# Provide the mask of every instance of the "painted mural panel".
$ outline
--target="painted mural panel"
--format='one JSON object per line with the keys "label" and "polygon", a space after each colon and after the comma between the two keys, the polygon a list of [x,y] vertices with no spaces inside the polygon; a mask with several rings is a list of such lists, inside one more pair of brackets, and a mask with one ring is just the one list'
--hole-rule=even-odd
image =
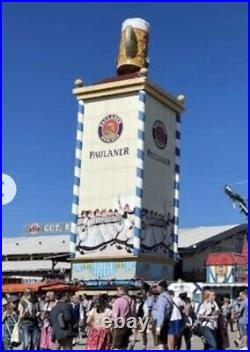
{"label": "painted mural panel", "polygon": [[211,266],[207,266],[207,282],[210,283],[242,283],[247,282],[248,278],[248,269],[246,265],[209,265]]}
{"label": "painted mural panel", "polygon": [[207,266],[206,271],[207,269],[207,282],[210,283],[232,283],[234,282],[235,270],[235,266],[231,265],[209,265],[211,266]]}
{"label": "painted mural panel", "polygon": [[174,222],[174,191],[176,136],[175,134],[176,128],[176,114],[158,101],[148,95],[147,97],[146,110],[145,137],[144,182],[143,209],[142,236],[141,251],[147,255],[158,256],[165,258],[169,256],[172,249],[173,238],[172,238]]}

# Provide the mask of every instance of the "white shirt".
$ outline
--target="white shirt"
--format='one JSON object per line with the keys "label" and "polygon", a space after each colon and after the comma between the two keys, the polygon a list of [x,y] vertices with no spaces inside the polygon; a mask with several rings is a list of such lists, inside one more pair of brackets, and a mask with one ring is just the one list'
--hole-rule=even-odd
{"label": "white shirt", "polygon": [[105,327],[104,322],[105,324],[105,318],[109,318],[111,319],[112,310],[108,308],[107,307],[103,313],[97,313],[97,312],[96,308],[94,308],[89,311],[87,320],[87,324],[94,328],[98,328]]}
{"label": "white shirt", "polygon": [[[215,302],[211,303],[206,301],[200,306],[200,308],[198,312],[198,319],[200,315],[207,316],[217,316],[219,312],[219,309],[217,303]],[[207,327],[213,330],[215,330],[217,327],[217,319],[205,320],[203,320],[203,322],[201,317],[202,325],[203,327]]]}
{"label": "white shirt", "polygon": [[182,318],[181,309],[181,307],[185,306],[185,302],[184,302],[178,297],[173,297],[173,308],[170,321],[179,320],[183,319]]}

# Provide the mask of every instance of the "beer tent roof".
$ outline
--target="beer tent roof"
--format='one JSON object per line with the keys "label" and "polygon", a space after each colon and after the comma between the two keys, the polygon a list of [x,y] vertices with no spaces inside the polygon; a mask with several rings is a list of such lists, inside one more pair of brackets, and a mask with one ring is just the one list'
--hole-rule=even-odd
{"label": "beer tent roof", "polygon": [[[28,260],[26,261],[3,261],[2,264],[2,271],[3,273],[8,272],[15,272],[30,271],[30,272],[47,271],[52,270],[52,261],[50,260]],[[66,263],[60,262],[54,266],[54,270],[66,269],[70,269],[70,263]]]}
{"label": "beer tent roof", "polygon": [[222,253],[209,253],[207,258],[206,261],[206,265],[247,265],[247,257],[242,256],[244,255],[233,253],[224,253],[220,252]]}
{"label": "beer tent roof", "polygon": [[70,238],[69,234],[64,234],[62,235],[38,235],[40,236],[35,235],[33,236],[31,235],[15,237],[3,237],[2,244],[2,256],[11,255],[37,254],[68,253],[69,249]]}
{"label": "beer tent roof", "polygon": [[42,291],[77,291],[78,289],[77,287],[63,282],[61,281],[53,281],[51,282],[31,283],[11,283],[3,284],[2,287],[2,293],[23,293],[26,288],[30,288],[31,289],[35,292]]}
{"label": "beer tent roof", "polygon": [[248,226],[244,225],[232,224],[234,225],[207,226],[204,226],[192,228],[180,228],[179,231],[178,247],[181,248],[186,248],[191,247],[205,241],[210,240],[219,235],[225,234],[232,230],[239,230],[242,225],[242,229]]}

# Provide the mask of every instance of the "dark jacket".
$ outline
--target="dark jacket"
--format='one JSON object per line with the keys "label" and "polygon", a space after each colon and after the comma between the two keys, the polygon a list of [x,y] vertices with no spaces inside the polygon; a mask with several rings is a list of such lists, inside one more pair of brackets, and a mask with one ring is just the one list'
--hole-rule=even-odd
{"label": "dark jacket", "polygon": [[[50,319],[52,326],[52,330],[53,334],[52,335],[53,341],[68,338],[73,338],[74,334],[73,330],[75,322],[74,314],[72,305],[70,303],[62,302],[64,301],[59,301],[53,308],[50,313]],[[64,327],[62,327],[62,322],[61,324],[62,319],[64,323]]]}
{"label": "dark jacket", "polygon": [[80,303],[75,304],[77,305],[72,305],[74,314],[74,317],[75,321],[79,321],[80,319]]}
{"label": "dark jacket", "polygon": [[228,333],[228,326],[227,320],[221,311],[220,312],[218,316],[218,320],[217,339],[217,346],[218,350],[224,350],[230,347],[230,343]]}

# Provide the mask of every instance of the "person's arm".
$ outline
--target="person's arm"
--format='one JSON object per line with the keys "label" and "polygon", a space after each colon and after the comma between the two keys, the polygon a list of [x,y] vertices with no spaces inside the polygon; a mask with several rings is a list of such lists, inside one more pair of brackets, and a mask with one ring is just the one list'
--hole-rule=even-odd
{"label": "person's arm", "polygon": [[88,314],[86,324],[87,322],[87,325],[91,326],[93,321],[94,315],[94,309],[91,309]]}
{"label": "person's arm", "polygon": [[40,313],[39,319],[40,317],[41,321],[43,321],[48,318],[49,314],[48,315],[48,311],[44,310],[43,309]]}
{"label": "person's arm", "polygon": [[214,317],[210,316],[204,314],[200,314],[198,315],[199,319],[204,320],[202,321],[207,320],[208,321],[209,320],[213,320],[213,318]]}
{"label": "person's arm", "polygon": [[41,318],[42,314],[42,308],[40,303],[38,301],[36,304],[36,309],[37,313],[36,311],[36,317]]}
{"label": "person's arm", "polygon": [[19,315],[18,322],[19,322],[23,319],[24,319],[25,316],[28,312],[28,308],[24,309],[24,307],[22,303],[20,302],[18,306],[18,311]]}
{"label": "person's arm", "polygon": [[156,330],[157,334],[159,334],[165,318],[165,313],[167,301],[164,297],[160,296],[158,297],[157,306],[157,313]]}
{"label": "person's arm", "polygon": [[243,301],[240,305],[238,313],[238,315],[240,318],[243,314],[245,306]]}
{"label": "person's arm", "polygon": [[184,301],[180,299],[179,302],[179,308],[180,312],[182,315],[186,315],[187,317],[188,313],[188,309],[187,305]]}
{"label": "person's arm", "polygon": [[130,303],[131,312],[131,316],[134,317],[136,317],[136,303],[132,300]]}
{"label": "person's arm", "polygon": [[144,302],[143,307],[144,315],[145,317],[149,317],[150,316],[149,312],[149,308],[147,302]]}
{"label": "person's arm", "polygon": [[7,317],[8,313],[8,311],[7,310],[3,312],[2,317],[2,323],[4,323]]}

